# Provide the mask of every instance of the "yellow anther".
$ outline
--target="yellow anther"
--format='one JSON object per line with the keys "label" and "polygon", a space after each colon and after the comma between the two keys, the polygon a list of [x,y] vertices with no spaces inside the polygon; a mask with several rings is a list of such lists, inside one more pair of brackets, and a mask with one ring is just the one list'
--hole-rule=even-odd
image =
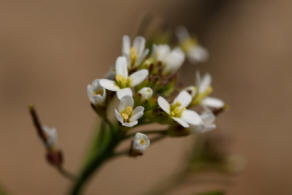
{"label": "yellow anther", "polygon": [[132,86],[131,85],[131,79],[129,78],[124,77],[121,75],[117,74],[115,78],[117,83],[120,88],[124,88]]}
{"label": "yellow anther", "polygon": [[98,89],[100,90],[94,91],[94,95],[96,96],[97,95],[103,95],[103,89]]}
{"label": "yellow anther", "polygon": [[125,122],[128,122],[131,116],[133,111],[133,107],[129,106],[127,106],[124,111],[121,112],[121,115]]}
{"label": "yellow anther", "polygon": [[140,139],[140,144],[143,145],[145,144],[145,140],[143,139],[144,138]]}
{"label": "yellow anther", "polygon": [[130,54],[131,58],[130,56],[131,61],[131,65],[135,64],[138,57],[138,55],[136,50],[133,46],[130,51]]}
{"label": "yellow anther", "polygon": [[185,109],[183,106],[181,109],[181,104],[180,102],[176,102],[176,103],[171,105],[170,110],[170,115],[173,117],[181,117],[182,114]]}
{"label": "yellow anther", "polygon": [[200,93],[193,99],[192,104],[193,105],[200,104],[203,99],[208,96],[212,93],[213,89],[210,85],[206,90]]}

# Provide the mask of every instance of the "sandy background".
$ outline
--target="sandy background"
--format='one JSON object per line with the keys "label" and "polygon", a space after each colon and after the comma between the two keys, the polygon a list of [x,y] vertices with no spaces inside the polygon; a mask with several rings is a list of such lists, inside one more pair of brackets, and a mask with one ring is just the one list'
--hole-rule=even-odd
{"label": "sandy background", "polygon": [[[34,132],[27,110],[27,105],[32,103],[36,105],[44,123],[58,127],[60,144],[65,152],[66,167],[73,171],[78,169],[88,141],[91,136],[96,117],[89,106],[86,94],[86,85],[96,78],[102,77],[120,52],[122,34],[133,34],[136,30],[143,13],[149,12],[166,18],[171,26],[183,24],[199,34],[204,45],[208,47],[211,53],[210,61],[200,67],[202,71],[210,71],[214,76],[215,94],[225,100],[231,105],[231,109],[217,120],[221,132],[233,138],[231,152],[242,154],[248,161],[248,165],[243,173],[234,179],[234,185],[222,186],[230,194],[242,195],[275,194],[287,195],[292,194],[291,179],[292,175],[291,140],[291,99],[292,89],[291,84],[292,16],[292,2],[288,0],[213,1],[169,0],[157,1],[151,0],[135,1],[131,0],[73,1],[66,0],[50,1],[40,1],[0,0],[0,168],[0,182],[14,195],[65,194],[70,184],[54,170],[46,164],[43,158],[44,152]],[[97,194],[109,195],[114,194],[139,194],[175,171],[179,166],[188,142],[191,138],[185,139],[168,139],[154,146],[141,158],[134,160],[123,158],[109,162],[91,182],[86,193],[90,195]],[[199,189],[211,189],[207,186],[197,187],[189,183],[176,190],[172,194],[192,194]],[[184,70],[194,70],[191,66]]]}

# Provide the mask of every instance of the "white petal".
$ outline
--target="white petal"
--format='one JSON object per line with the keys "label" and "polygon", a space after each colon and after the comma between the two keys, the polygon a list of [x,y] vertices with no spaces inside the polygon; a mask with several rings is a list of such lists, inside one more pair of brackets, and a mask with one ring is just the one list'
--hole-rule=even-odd
{"label": "white petal", "polygon": [[127,57],[129,57],[130,53],[130,46],[131,48],[130,43],[130,37],[128,35],[124,35],[122,41],[122,54]]}
{"label": "white petal", "polygon": [[115,115],[117,120],[121,123],[123,123],[124,122],[122,117],[120,113],[119,113],[117,109],[115,109]]}
{"label": "white petal", "polygon": [[187,122],[180,118],[174,117],[172,117],[172,119],[179,123],[179,124],[185,128],[188,128],[189,126],[189,124]]}
{"label": "white petal", "polygon": [[116,85],[114,81],[106,79],[101,79],[100,82],[100,84],[102,87],[111,91],[117,91],[121,89]]}
{"label": "white petal", "polygon": [[149,49],[147,49],[149,48],[145,49],[143,53],[140,55],[139,56],[137,62],[136,60],[136,65],[137,65],[141,64],[144,59],[148,54],[149,53]]}
{"label": "white petal", "polygon": [[124,111],[126,107],[131,106],[129,107],[133,107],[134,103],[133,97],[131,96],[125,96],[121,98],[118,108],[119,113],[120,112]]}
{"label": "white petal", "polygon": [[139,36],[135,38],[133,43],[133,47],[135,48],[138,55],[139,56],[141,56],[144,50],[145,46],[145,42],[146,42],[144,37],[140,36]]}
{"label": "white petal", "polygon": [[158,104],[162,110],[164,110],[168,115],[170,112],[170,105],[167,101],[167,99],[166,101],[163,97],[159,96],[158,99]]}
{"label": "white petal", "polygon": [[189,110],[185,110],[182,114],[181,118],[188,123],[192,125],[199,125],[203,123],[203,122],[201,118],[195,111]]}
{"label": "white petal", "polygon": [[177,102],[181,104],[181,108],[186,107],[190,104],[192,100],[192,96],[187,92],[184,90],[180,92],[173,102],[173,104],[177,103]]}
{"label": "white petal", "polygon": [[186,39],[189,39],[190,37],[190,35],[188,31],[184,26],[181,26],[177,28],[176,31],[176,35],[180,41],[182,41]]}
{"label": "white petal", "polygon": [[209,54],[207,50],[204,48],[200,46],[196,46],[192,48],[187,52],[187,53],[189,60],[193,63],[200,62],[204,62],[209,58]]}
{"label": "white petal", "polygon": [[131,121],[133,122],[126,123],[122,123],[122,125],[128,127],[132,127],[138,124],[138,121]]}
{"label": "white petal", "polygon": [[153,57],[154,57],[158,60],[164,62],[165,58],[166,59],[170,52],[170,48],[169,46],[165,44],[166,45],[153,45]]}
{"label": "white petal", "polygon": [[171,51],[171,52],[164,61],[166,65],[165,70],[165,72],[169,73],[173,73],[177,71],[182,65],[185,59],[185,55],[181,49],[180,48],[176,48]]}
{"label": "white petal", "polygon": [[204,125],[210,125],[214,123],[216,118],[216,117],[210,109],[206,107],[204,107],[204,111],[200,114],[200,116],[203,121]]}
{"label": "white petal", "polygon": [[93,103],[94,102],[93,89],[92,85],[88,85],[87,88],[87,93],[89,100]]}
{"label": "white petal", "polygon": [[119,100],[120,98],[120,100],[125,96],[131,96],[132,97],[133,96],[132,91],[130,88],[126,88],[122,89],[118,91],[117,92],[117,96]]}
{"label": "white petal", "polygon": [[214,108],[218,109],[224,107],[224,102],[221,100],[217,98],[210,97],[206,97],[204,100],[203,98],[202,105],[207,107]]}
{"label": "white petal", "polygon": [[126,78],[128,77],[127,59],[126,57],[122,56],[121,56],[117,58],[115,65],[116,75],[120,75]]}
{"label": "white petal", "polygon": [[200,80],[198,88],[200,89],[198,89],[200,93],[205,92],[211,84],[212,80],[212,78],[210,74],[208,73],[206,73],[202,79],[203,80]]}
{"label": "white petal", "polygon": [[216,125],[214,124],[210,124],[212,125],[206,125],[192,126],[190,129],[191,131],[195,133],[199,132],[200,133],[204,133],[215,129],[216,127]]}
{"label": "white petal", "polygon": [[133,87],[139,84],[145,80],[149,73],[147,69],[144,69],[140,70],[130,75],[131,82],[132,86]]}
{"label": "white petal", "polygon": [[143,116],[144,112],[144,107],[143,106],[139,106],[135,108],[130,119],[130,122],[135,121],[139,119]]}

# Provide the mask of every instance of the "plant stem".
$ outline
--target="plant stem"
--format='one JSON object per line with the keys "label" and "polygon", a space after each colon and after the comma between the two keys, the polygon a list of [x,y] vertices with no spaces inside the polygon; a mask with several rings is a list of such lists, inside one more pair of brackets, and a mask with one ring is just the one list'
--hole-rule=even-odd
{"label": "plant stem", "polygon": [[66,178],[72,181],[75,181],[76,179],[75,175],[74,175],[63,167],[62,166],[58,166],[60,167],[57,167],[58,172]]}
{"label": "plant stem", "polygon": [[74,185],[70,192],[71,195],[77,195],[81,194],[82,191],[85,186],[85,185],[99,169],[105,161],[109,160],[110,158],[113,154],[115,149],[120,142],[121,138],[121,136],[119,135],[115,135],[104,149],[104,150],[97,154],[87,165],[81,172]]}

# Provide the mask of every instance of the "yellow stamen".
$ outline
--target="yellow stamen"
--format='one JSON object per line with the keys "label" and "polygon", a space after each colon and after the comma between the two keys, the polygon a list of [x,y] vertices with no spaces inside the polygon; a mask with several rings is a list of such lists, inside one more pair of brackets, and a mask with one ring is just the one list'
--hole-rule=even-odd
{"label": "yellow stamen", "polygon": [[100,90],[94,91],[94,95],[96,96],[99,95],[103,95],[103,89],[98,89]]}
{"label": "yellow stamen", "polygon": [[117,83],[120,88],[124,88],[132,86],[131,85],[131,80],[132,79],[128,78],[121,76],[123,75],[117,74],[115,78]]}
{"label": "yellow stamen", "polygon": [[129,122],[129,120],[131,116],[133,111],[133,107],[129,106],[127,106],[124,111],[121,112],[121,115],[125,122]]}
{"label": "yellow stamen", "polygon": [[143,145],[145,144],[145,140],[143,139],[144,138],[140,139],[140,144]]}
{"label": "yellow stamen", "polygon": [[182,108],[181,109],[181,104],[180,102],[176,102],[176,103],[171,105],[170,110],[170,115],[173,117],[181,117],[182,114],[185,109],[184,107]]}
{"label": "yellow stamen", "polygon": [[138,55],[136,50],[133,46],[130,51],[130,55],[131,65],[134,65],[135,64],[137,59],[138,59]]}
{"label": "yellow stamen", "polygon": [[200,93],[193,99],[192,104],[193,105],[200,104],[203,99],[208,96],[212,93],[213,89],[210,85],[206,90]]}

